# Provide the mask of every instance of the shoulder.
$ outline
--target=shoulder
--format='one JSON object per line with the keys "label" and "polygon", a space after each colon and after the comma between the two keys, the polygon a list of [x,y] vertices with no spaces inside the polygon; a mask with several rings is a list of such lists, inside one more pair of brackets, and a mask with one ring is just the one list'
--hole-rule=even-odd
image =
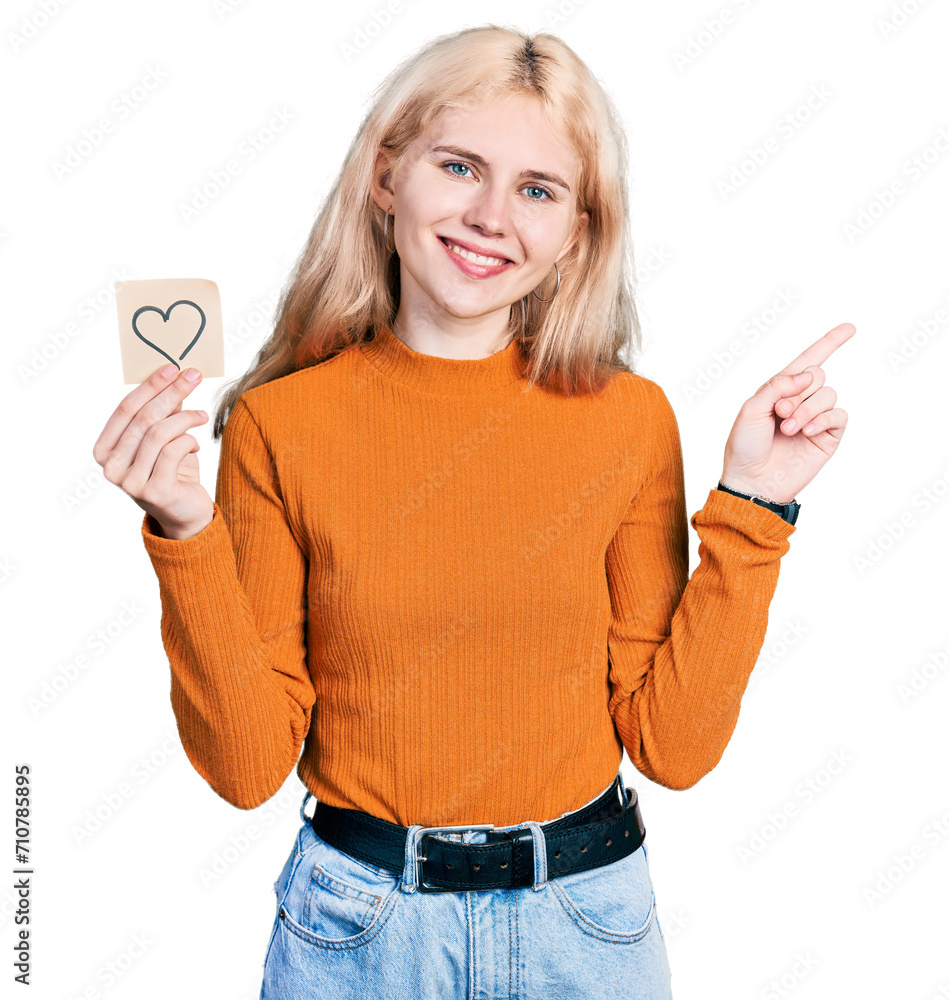
{"label": "shoulder", "polygon": [[614,393],[616,424],[626,427],[630,445],[634,445],[650,466],[666,461],[668,457],[681,454],[681,436],[675,412],[667,394],[658,382],[637,372],[622,371],[616,374],[609,390]]}
{"label": "shoulder", "polygon": [[242,393],[241,397],[255,412],[278,408],[296,399],[310,397],[315,393],[331,390],[334,386],[342,384],[350,374],[354,363],[355,344],[333,356],[333,357],[254,387]]}
{"label": "shoulder", "polygon": [[221,441],[222,448],[232,446],[241,449],[263,446],[274,457],[298,453],[300,449],[311,450],[314,439],[327,440],[340,424],[340,415],[347,407],[347,397],[352,394],[358,361],[352,356],[357,352],[345,349],[331,358],[245,390],[235,401],[224,423]]}
{"label": "shoulder", "polygon": [[622,371],[615,374],[612,378],[607,392],[627,417],[635,417],[640,423],[663,424],[675,423],[675,414],[671,403],[662,387],[655,381],[637,372]]}
{"label": "shoulder", "polygon": [[333,407],[338,405],[341,395],[352,382],[356,360],[354,347],[349,347],[328,359],[246,390],[239,396],[232,409],[233,417],[249,414],[262,431],[268,428],[278,433],[327,411],[332,412]]}

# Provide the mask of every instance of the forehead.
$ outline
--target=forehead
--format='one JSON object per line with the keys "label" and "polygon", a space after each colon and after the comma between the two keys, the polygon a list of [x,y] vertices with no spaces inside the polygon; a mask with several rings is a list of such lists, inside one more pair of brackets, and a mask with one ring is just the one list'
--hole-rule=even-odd
{"label": "forehead", "polygon": [[493,166],[518,170],[553,170],[565,177],[574,188],[581,161],[569,139],[558,131],[546,116],[540,98],[524,95],[505,95],[458,107],[443,108],[415,141],[422,151],[436,145],[454,145],[474,151]]}

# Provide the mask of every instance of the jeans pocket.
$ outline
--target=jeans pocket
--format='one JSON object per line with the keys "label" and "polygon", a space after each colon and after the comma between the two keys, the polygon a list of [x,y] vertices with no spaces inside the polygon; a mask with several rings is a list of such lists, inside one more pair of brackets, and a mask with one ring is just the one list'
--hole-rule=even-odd
{"label": "jeans pocket", "polygon": [[643,938],[649,931],[655,918],[655,898],[645,853],[642,846],[624,858],[587,871],[577,872],[551,880],[549,884],[566,915],[582,932],[602,940],[625,944],[633,943]]}
{"label": "jeans pocket", "polygon": [[310,943],[327,947],[354,947],[365,942],[379,931],[401,898],[399,888],[401,876],[355,858],[323,841],[307,823],[301,830],[298,842],[302,853],[278,908],[278,919],[283,921],[287,929]]}

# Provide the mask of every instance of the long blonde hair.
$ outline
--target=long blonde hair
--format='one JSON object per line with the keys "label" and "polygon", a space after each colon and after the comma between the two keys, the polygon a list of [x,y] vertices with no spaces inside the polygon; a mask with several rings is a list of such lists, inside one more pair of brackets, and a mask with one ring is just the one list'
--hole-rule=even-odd
{"label": "long blonde hair", "polygon": [[441,111],[498,96],[528,95],[540,98],[549,126],[573,145],[581,162],[576,212],[589,212],[589,223],[558,265],[562,276],[560,291],[551,299],[553,279],[542,282],[544,303],[528,293],[511,307],[508,328],[517,341],[526,379],[567,395],[600,392],[615,372],[633,370],[619,352],[631,359],[641,351],[641,334],[636,304],[627,183],[628,143],[614,104],[588,67],[562,39],[549,32],[528,33],[512,27],[487,24],[437,37],[396,67],[375,89],[373,102],[351,144],[332,189],[323,202],[278,305],[274,331],[247,372],[223,391],[211,436],[219,439],[231,408],[244,391],[329,359],[348,347],[370,339],[377,325],[392,325],[399,302],[399,263],[383,244],[384,215],[370,193],[380,146],[391,152],[395,171],[409,146]]}

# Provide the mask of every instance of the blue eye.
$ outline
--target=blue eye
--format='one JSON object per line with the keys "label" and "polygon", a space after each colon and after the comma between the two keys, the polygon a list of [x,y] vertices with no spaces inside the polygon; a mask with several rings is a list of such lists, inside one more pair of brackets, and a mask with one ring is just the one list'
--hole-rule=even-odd
{"label": "blue eye", "polygon": [[[553,195],[546,188],[535,185],[530,185],[524,190],[541,192],[543,196],[539,197],[529,196],[527,199],[539,202],[545,200],[553,200]],[[469,165],[460,161],[451,161],[441,165],[450,169],[455,167],[459,167],[470,172],[471,169]],[[462,178],[466,178],[470,175],[452,171],[453,176]]]}

